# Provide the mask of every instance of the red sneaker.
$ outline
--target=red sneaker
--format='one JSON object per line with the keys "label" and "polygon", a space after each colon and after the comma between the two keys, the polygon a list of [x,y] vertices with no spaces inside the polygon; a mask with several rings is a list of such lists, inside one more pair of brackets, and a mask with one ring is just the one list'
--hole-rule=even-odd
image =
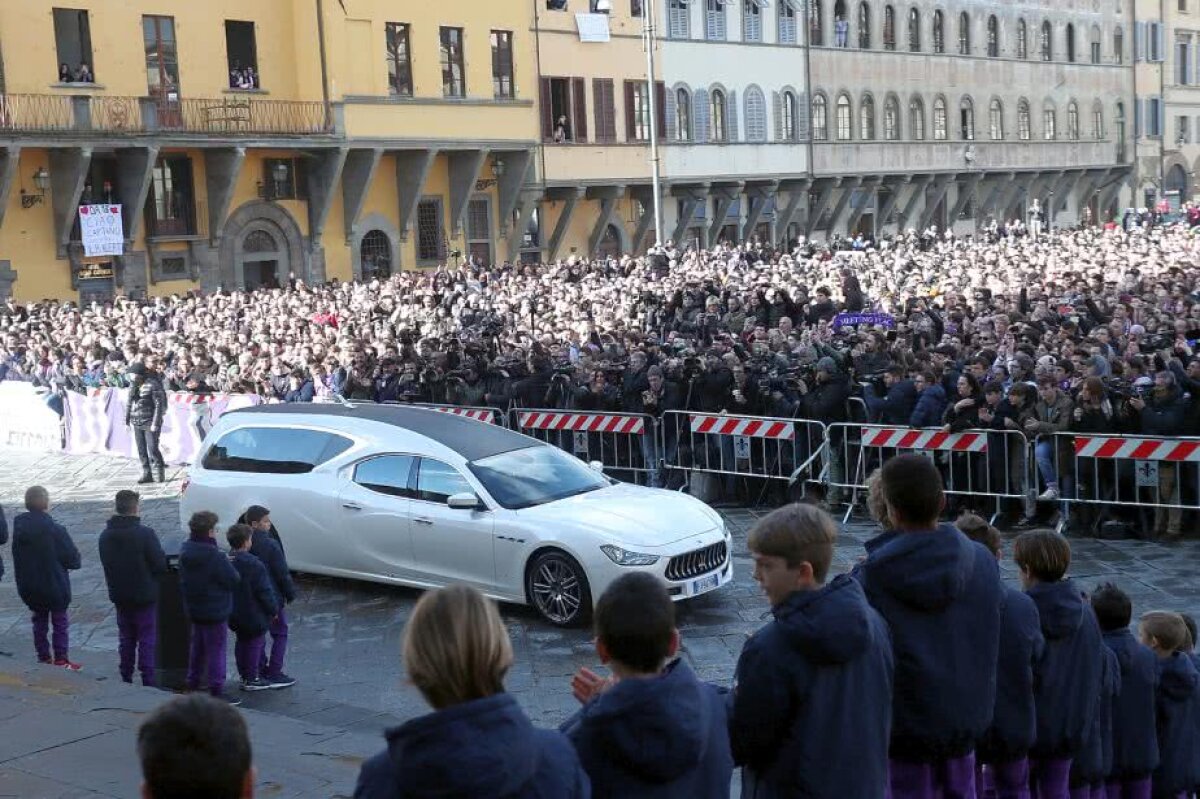
{"label": "red sneaker", "polygon": [[81,665],[70,661],[66,659],[58,659],[53,662],[53,665],[64,668],[70,671],[79,671],[83,668]]}

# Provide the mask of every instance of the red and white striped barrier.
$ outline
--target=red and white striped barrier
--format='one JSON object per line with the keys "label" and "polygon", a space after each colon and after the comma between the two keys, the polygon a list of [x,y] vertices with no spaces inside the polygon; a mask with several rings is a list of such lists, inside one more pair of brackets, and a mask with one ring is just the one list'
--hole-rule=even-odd
{"label": "red and white striped barrier", "polygon": [[1172,440],[1114,437],[1093,437],[1075,436],[1074,440],[1076,457],[1107,459],[1125,459],[1145,461],[1200,462],[1200,440]]}
{"label": "red and white striped barrier", "polygon": [[966,432],[952,433],[936,430],[927,430],[904,428],[891,428],[863,427],[861,433],[863,447],[964,452],[987,452],[987,437],[985,433]]}
{"label": "red and white striped barrier", "polygon": [[522,412],[518,414],[518,426],[523,429],[627,434],[632,435],[644,435],[646,427],[644,418],[637,416],[625,416],[608,414],[539,412]]}
{"label": "red and white striped barrier", "polygon": [[490,424],[495,424],[496,415],[493,410],[484,408],[450,407],[434,406],[422,406],[438,412],[469,418],[473,420]]}
{"label": "red and white striped barrier", "polygon": [[776,420],[714,415],[691,414],[690,419],[690,428],[692,433],[780,440],[795,440],[795,427],[792,423]]}
{"label": "red and white striped barrier", "polygon": [[226,395],[204,394],[195,394],[188,392],[168,392],[168,401],[173,404],[185,405],[202,404],[211,402],[218,396],[224,396]]}

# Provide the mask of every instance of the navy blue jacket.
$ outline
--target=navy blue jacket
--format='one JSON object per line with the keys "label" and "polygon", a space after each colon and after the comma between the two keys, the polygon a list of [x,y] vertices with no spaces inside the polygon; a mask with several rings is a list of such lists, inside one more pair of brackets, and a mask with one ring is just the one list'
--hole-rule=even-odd
{"label": "navy blue jacket", "polygon": [[873,388],[869,386],[865,392],[865,399],[871,411],[873,421],[889,425],[907,426],[912,416],[918,397],[914,382],[908,379],[903,379],[893,384],[882,398],[878,397]]}
{"label": "navy blue jacket", "polygon": [[166,571],[166,558],[155,530],[141,524],[139,517],[114,515],[98,538],[98,549],[111,601],[119,608],[141,608],[157,603],[159,596],[159,579]]}
{"label": "navy blue jacket", "polygon": [[1157,693],[1156,714],[1157,737],[1161,757],[1159,765],[1153,774],[1153,797],[1174,797],[1180,793],[1192,790],[1200,781],[1200,770],[1197,763],[1197,737],[1200,733],[1200,702],[1197,695],[1200,690],[1200,677],[1189,655],[1177,652],[1164,659],[1159,659],[1159,685]]}
{"label": "navy blue jacket", "polygon": [[1115,654],[1108,647],[1101,646],[1101,689],[1096,698],[1096,707],[1092,725],[1086,735],[1083,746],[1073,759],[1070,772],[1070,785],[1074,787],[1103,784],[1113,769],[1113,745],[1112,732],[1114,704],[1121,690],[1120,667]]}
{"label": "navy blue jacket", "polygon": [[915,428],[937,426],[941,426],[948,402],[946,392],[940,383],[936,383],[921,390],[909,421],[909,426]]}
{"label": "navy blue jacket", "polygon": [[974,750],[991,723],[995,700],[1002,599],[1002,588],[995,556],[982,545],[971,541],[952,525],[940,524],[935,531],[885,533],[865,544],[869,556],[854,569],[868,599],[890,625],[896,666],[890,755],[904,761],[927,762],[963,756]]}
{"label": "navy blue jacket", "polygon": [[1128,628],[1103,633],[1103,642],[1116,656],[1121,674],[1121,690],[1114,703],[1113,724],[1113,765],[1111,777],[1115,779],[1137,779],[1150,775],[1159,763],[1159,753],[1155,728],[1155,699],[1159,683],[1157,658],[1151,650],[1138,642]]}
{"label": "navy blue jacket", "polygon": [[46,512],[30,511],[18,515],[13,519],[12,553],[16,584],[20,598],[31,610],[57,612],[66,611],[72,599],[69,571],[81,568],[80,554],[67,531]]}
{"label": "navy blue jacket", "polygon": [[786,797],[879,799],[885,795],[893,684],[893,653],[888,628],[881,615],[870,606],[860,584],[843,574],[819,590],[795,592],[773,609],[774,621],[757,631],[745,644],[738,663],[730,729],[735,761],[743,766],[743,796],[758,799]]}
{"label": "navy blue jacket", "polygon": [[511,695],[502,693],[482,699],[470,701],[422,716],[385,732],[388,749],[367,760],[362,766],[354,792],[355,799],[405,799],[421,797],[471,797],[475,799],[589,799],[590,783],[570,742],[558,731],[535,729]]}
{"label": "navy blue jacket", "polygon": [[295,589],[290,575],[283,548],[270,532],[257,530],[253,531],[250,553],[259,559],[267,568],[276,595],[283,603],[291,603],[296,597]]}
{"label": "navy blue jacket", "polygon": [[977,750],[977,760],[991,765],[1025,758],[1036,737],[1036,712],[1034,700],[1034,684],[1035,664],[1042,659],[1044,644],[1037,607],[1026,594],[1006,586],[1003,590],[996,696],[992,724]]}
{"label": "navy blue jacket", "polygon": [[1045,654],[1038,667],[1035,694],[1038,725],[1037,741],[1031,751],[1035,757],[1044,759],[1074,757],[1080,752],[1094,720],[1096,709],[1096,698],[1101,692],[1103,660],[1101,632],[1089,603],[1069,578],[1057,582],[1036,584],[1027,591],[1037,606],[1046,643]]}
{"label": "navy blue jacket", "polygon": [[700,682],[685,661],[674,662],[657,678],[623,680],[590,702],[560,728],[571,741],[591,782],[593,797],[661,799],[683,796],[698,799],[728,799],[733,765],[729,739],[726,693],[711,685]]}
{"label": "navy blue jacket", "polygon": [[185,612],[192,623],[225,623],[232,613],[234,591],[240,581],[240,576],[225,553],[219,549],[215,540],[210,538],[190,538],[181,545],[179,563],[180,583]]}
{"label": "navy blue jacket", "polygon": [[[2,506],[0,506],[0,545],[7,544],[9,539],[9,530],[6,518]],[[3,558],[0,558],[0,579],[4,574],[4,563]]]}
{"label": "navy blue jacket", "polygon": [[271,620],[278,612],[280,604],[265,566],[259,559],[249,552],[234,552],[231,562],[241,579],[233,590],[233,606],[228,625],[234,632],[247,637],[262,635],[269,627]]}

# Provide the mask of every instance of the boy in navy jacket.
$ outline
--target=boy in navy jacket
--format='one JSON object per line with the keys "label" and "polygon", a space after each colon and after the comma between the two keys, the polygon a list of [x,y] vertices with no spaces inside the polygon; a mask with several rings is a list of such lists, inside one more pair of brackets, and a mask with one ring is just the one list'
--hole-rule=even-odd
{"label": "boy in navy jacket", "polygon": [[[1018,799],[1029,796],[1029,772],[1028,753],[1036,737],[1036,715],[1033,690],[1035,666],[1042,657],[1044,646],[1037,609],[1031,598],[1015,588],[1004,585],[998,660],[996,698],[992,724],[977,747],[977,779],[980,796],[992,791],[997,799]],[[954,523],[970,539],[983,545],[999,560],[1002,554],[1000,533],[982,518],[973,514],[963,514]]]}
{"label": "boy in navy jacket", "polygon": [[156,681],[157,602],[159,598],[159,579],[166,571],[166,557],[154,530],[140,523],[140,497],[135,491],[123,490],[116,493],[114,514],[98,538],[98,550],[105,576],[109,597],[115,606],[119,638],[119,672],[123,681],[131,683],[136,661],[144,686],[154,686]]}
{"label": "boy in navy jacket", "polygon": [[274,688],[285,688],[295,684],[295,679],[282,672],[287,648],[289,627],[284,606],[294,601],[296,595],[282,546],[273,528],[268,509],[262,506],[256,505],[250,507],[243,516],[244,522],[252,529],[252,542],[250,552],[267,567],[278,602],[278,612],[271,618],[268,630],[271,637],[270,658],[266,657],[265,646],[260,669],[260,676]]}
{"label": "boy in navy jacket", "polygon": [[1158,664],[1154,653],[1138,641],[1129,628],[1132,615],[1132,603],[1127,594],[1113,584],[1102,584],[1093,591],[1090,601],[1100,627],[1105,646],[1115,655],[1120,673],[1120,690],[1114,701],[1112,723],[1112,765],[1107,781],[1108,795],[1114,799],[1151,799],[1151,776],[1160,761],[1156,733],[1155,707],[1158,684]]}
{"label": "boy in navy jacket", "polygon": [[[82,667],[69,660],[69,620],[67,611],[72,598],[69,571],[81,569],[80,554],[67,531],[49,515],[50,503],[48,492],[42,486],[32,486],[25,492],[26,511],[13,519],[12,555],[18,595],[31,611],[34,644],[39,662],[56,665],[77,672]],[[53,629],[52,639],[47,638],[51,625]]]}
{"label": "boy in navy jacket", "polygon": [[655,575],[635,571],[614,581],[597,602],[594,615],[597,653],[614,675],[605,681],[587,669],[580,670],[572,684],[576,697],[586,703],[579,713],[560,727],[574,746],[591,781],[593,797],[615,799],[688,796],[698,799],[727,799],[733,765],[729,741],[725,696],[718,688],[699,681],[686,662],[676,659],[680,638],[675,625],[674,605],[664,585]]}
{"label": "boy in navy jacket", "polygon": [[1186,626],[1178,614],[1161,611],[1153,611],[1142,615],[1139,624],[1139,636],[1142,643],[1151,649],[1158,659],[1159,683],[1156,699],[1156,723],[1160,762],[1153,775],[1153,798],[1158,799],[1183,799],[1200,781],[1200,766],[1197,762],[1196,736],[1200,733],[1200,705],[1197,701],[1197,694],[1200,689],[1200,677],[1188,651],[1190,643]]}
{"label": "boy in navy jacket", "polygon": [[1037,737],[1031,752],[1031,781],[1034,794],[1045,799],[1067,799],[1072,760],[1079,755],[1092,728],[1102,690],[1103,660],[1101,633],[1090,605],[1071,580],[1065,576],[1070,564],[1071,547],[1062,535],[1047,530],[1021,534],[1014,543],[1014,560],[1019,569],[1023,586],[1038,608],[1045,645],[1045,654],[1037,670],[1035,701],[1037,713]]}
{"label": "boy in navy jacket", "polygon": [[242,691],[257,691],[271,688],[270,684],[261,678],[259,671],[265,643],[265,636],[271,620],[279,610],[279,603],[266,568],[262,562],[250,552],[251,530],[246,524],[235,524],[226,532],[234,567],[241,579],[234,590],[232,612],[229,618],[229,627],[236,634],[235,659],[242,681]]}
{"label": "boy in navy jacket", "polygon": [[[207,511],[194,513],[189,522],[189,539],[181,545],[179,568],[184,609],[192,625],[186,686],[190,690],[197,690],[206,675],[208,690],[214,697],[223,698],[226,673],[227,623],[233,609],[233,594],[241,578],[229,559],[218,547],[215,537],[217,515]],[[240,699],[230,698],[231,704],[240,704]]]}
{"label": "boy in navy jacket", "polygon": [[813,506],[790,504],[761,519],[750,533],[748,545],[755,562],[754,576],[771,604],[773,619],[745,643],[736,670],[730,732],[735,762],[743,766],[743,795],[763,799],[786,797],[879,799],[887,795],[889,738],[891,733],[894,661],[890,635],[883,617],[870,606],[859,583],[843,574],[826,583],[837,532],[832,518]]}
{"label": "boy in navy jacket", "polygon": [[890,625],[896,665],[890,756],[890,778],[892,799],[975,797],[975,748],[991,725],[995,700],[1003,592],[995,556],[981,545],[971,541],[951,525],[937,523],[946,503],[940,474],[932,461],[918,454],[891,457],[881,469],[879,485],[893,529],[866,543],[867,557],[854,571],[870,603]]}

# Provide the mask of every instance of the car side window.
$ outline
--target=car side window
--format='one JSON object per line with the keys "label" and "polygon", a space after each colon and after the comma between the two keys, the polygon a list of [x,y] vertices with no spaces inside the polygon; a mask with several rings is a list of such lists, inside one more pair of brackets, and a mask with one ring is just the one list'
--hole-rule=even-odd
{"label": "car side window", "polygon": [[388,455],[364,461],[355,467],[354,482],[365,488],[378,493],[399,497],[412,497],[409,487],[414,457],[407,455]]}
{"label": "car side window", "polygon": [[285,474],[299,474],[311,472],[316,467],[343,453],[353,445],[353,441],[342,436],[319,430],[265,427],[261,428],[248,427],[230,431],[208,450],[202,462],[203,468],[218,471]]}
{"label": "car side window", "polygon": [[420,461],[417,483],[417,499],[444,504],[451,495],[463,493],[475,493],[474,487],[454,468],[444,463],[423,457]]}

